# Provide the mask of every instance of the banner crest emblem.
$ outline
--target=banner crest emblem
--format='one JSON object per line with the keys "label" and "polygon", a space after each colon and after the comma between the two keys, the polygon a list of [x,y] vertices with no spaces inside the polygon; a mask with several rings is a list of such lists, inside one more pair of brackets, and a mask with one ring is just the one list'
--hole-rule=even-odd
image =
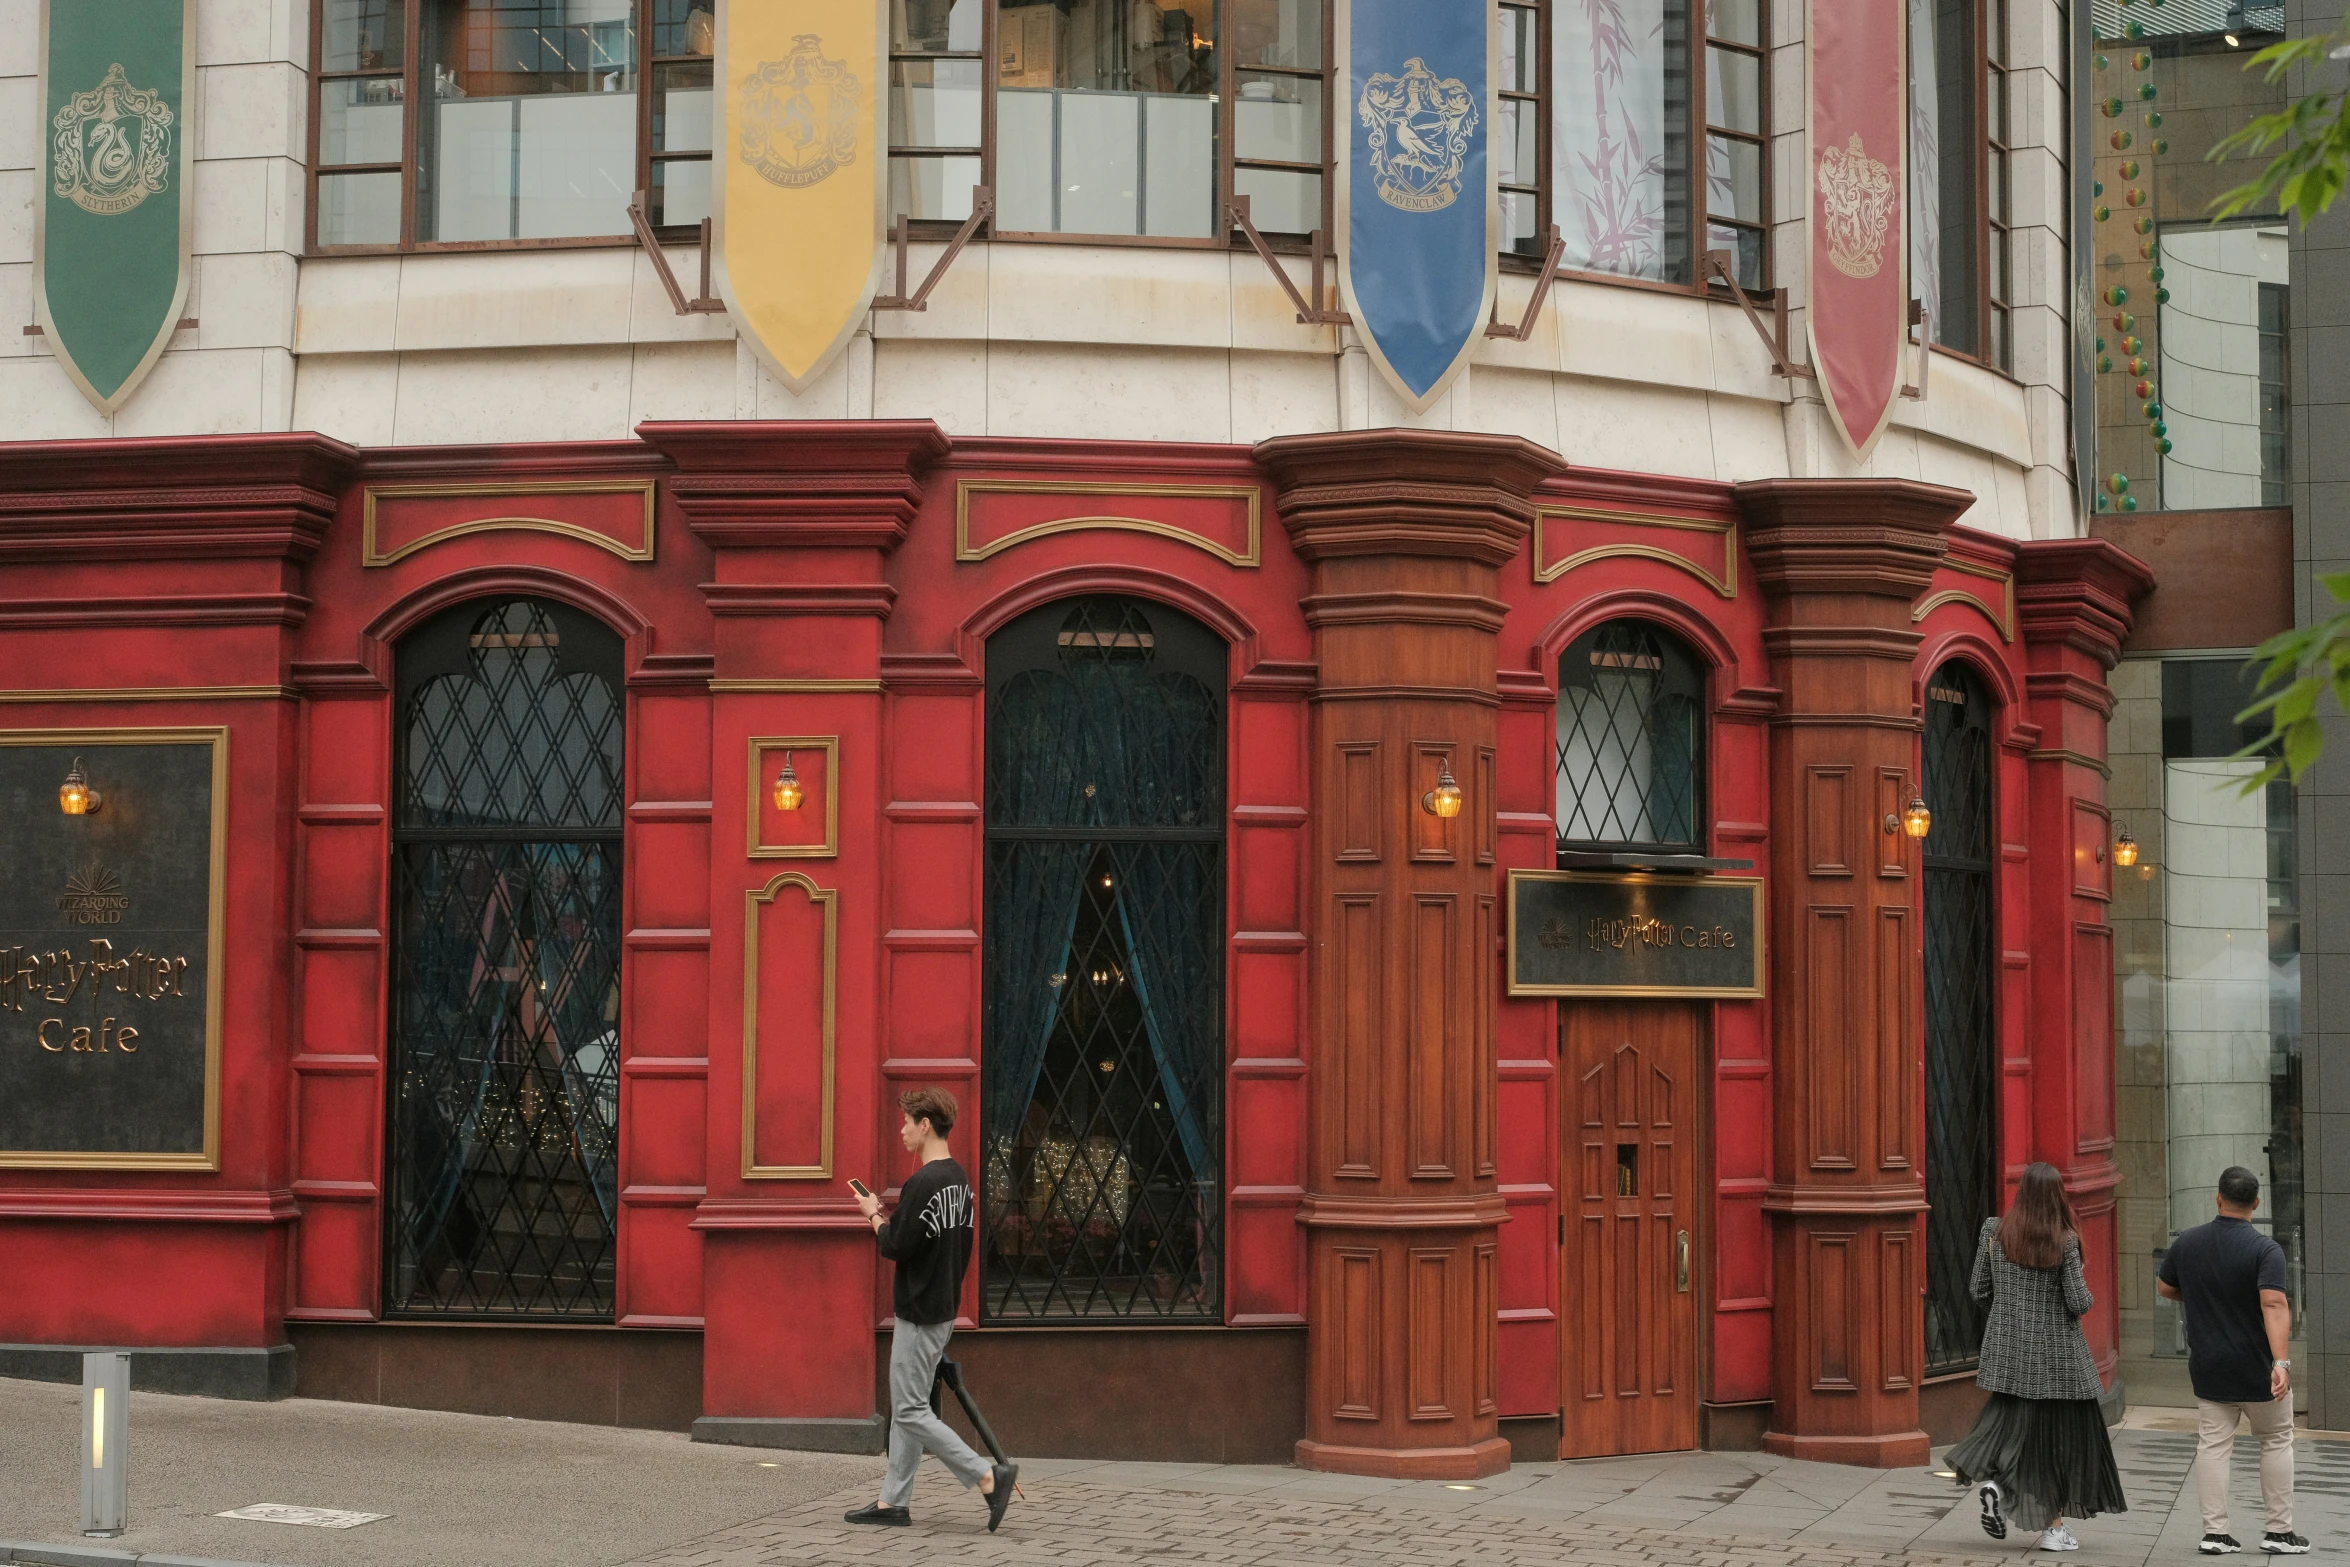
{"label": "banner crest emblem", "polygon": [[819,36],[798,34],[791,53],[782,61],[764,62],[742,83],[743,119],[740,156],[767,180],[786,189],[812,185],[855,161],[859,140],[860,81],[838,61],[824,58]]}
{"label": "banner crest emblem", "polygon": [[1413,413],[1425,412],[1446,391],[1482,342],[1497,280],[1499,215],[1489,153],[1492,105],[1493,7],[1469,4],[1430,4],[1425,0],[1352,0],[1337,7],[1337,102],[1350,107],[1339,146],[1336,225],[1341,292],[1367,356]]}
{"label": "banner crest emblem", "polygon": [[53,118],[55,192],[92,214],[107,215],[128,211],[167,187],[170,167],[171,133],[177,119],[159,92],[132,87],[119,61],[112,63],[96,88],[75,94]]}

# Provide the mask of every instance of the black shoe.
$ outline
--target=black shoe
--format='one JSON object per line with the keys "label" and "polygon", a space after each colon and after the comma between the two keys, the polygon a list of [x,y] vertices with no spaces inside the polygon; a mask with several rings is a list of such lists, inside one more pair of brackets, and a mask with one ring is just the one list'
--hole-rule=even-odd
{"label": "black shoe", "polygon": [[2239,1542],[2231,1535],[2206,1533],[2198,1544],[2198,1551],[2203,1554],[2231,1554],[2240,1553],[2242,1548]]}
{"label": "black shoe", "polygon": [[1993,1539],[2004,1539],[2007,1534],[2007,1523],[2002,1510],[2002,1498],[2000,1489],[1995,1482],[1985,1481],[1978,1488],[1981,1507],[1981,1524],[1985,1533]]}
{"label": "black shoe", "polygon": [[2262,1551],[2274,1554],[2301,1554],[2309,1552],[2312,1548],[2309,1539],[2288,1530],[2282,1533],[2270,1532],[2264,1534],[2261,1544]]}
{"label": "black shoe", "polygon": [[[1018,1473],[1017,1464],[997,1464],[992,1469],[992,1489],[983,1495],[988,1511],[988,1531],[994,1533],[1002,1521],[1012,1500]],[[2301,1548],[2306,1549],[2306,1542]]]}
{"label": "black shoe", "polygon": [[843,1520],[849,1524],[909,1527],[911,1523],[910,1511],[907,1507],[876,1504],[846,1513]]}

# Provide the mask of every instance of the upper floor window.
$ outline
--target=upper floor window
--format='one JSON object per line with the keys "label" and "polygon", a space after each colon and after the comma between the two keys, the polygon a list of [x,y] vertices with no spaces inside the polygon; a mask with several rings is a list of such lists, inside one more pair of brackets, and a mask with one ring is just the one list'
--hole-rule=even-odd
{"label": "upper floor window", "polygon": [[630,231],[626,213],[632,191],[650,189],[654,222],[672,226],[696,223],[709,212],[714,0],[320,0],[316,41],[317,110],[313,124],[313,243],[316,248],[456,245],[618,237]]}
{"label": "upper floor window", "polygon": [[1556,823],[1560,848],[1597,846],[1704,853],[1704,673],[1696,659],[1676,637],[1646,622],[1626,619],[1607,622],[1579,636],[1560,657],[1556,734]]}
{"label": "upper floor window", "polygon": [[1703,250],[1727,249],[1742,287],[1768,289],[1768,0],[1503,0],[1501,19],[1501,106],[1496,142],[1507,249],[1540,257],[1544,226],[1555,223],[1562,233],[1568,269],[1685,285],[1700,279]]}
{"label": "upper floor window", "polygon": [[1936,343],[2004,369],[2011,363],[2010,132],[2006,0],[1908,0],[1911,50],[1912,288],[1924,304]]}

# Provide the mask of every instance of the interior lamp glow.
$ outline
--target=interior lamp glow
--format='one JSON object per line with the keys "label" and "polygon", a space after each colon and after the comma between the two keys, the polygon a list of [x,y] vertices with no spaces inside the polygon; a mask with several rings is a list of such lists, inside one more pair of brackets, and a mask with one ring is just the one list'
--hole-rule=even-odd
{"label": "interior lamp glow", "polygon": [[102,802],[100,793],[90,785],[81,765],[81,759],[77,756],[59,790],[60,809],[64,814],[78,816],[93,813],[99,810]]}
{"label": "interior lamp glow", "polygon": [[1463,803],[1463,792],[1449,771],[1448,762],[1440,760],[1439,778],[1435,787],[1423,795],[1423,809],[1439,818],[1450,819],[1459,816]]}
{"label": "interior lamp glow", "polygon": [[804,792],[791,762],[791,753],[786,750],[783,765],[775,780],[772,797],[777,808],[786,811],[795,811],[802,807]]}
{"label": "interior lamp glow", "polygon": [[1932,818],[1930,811],[1921,797],[1914,797],[1902,814],[1902,826],[1907,835],[1916,839],[1924,839],[1930,831]]}
{"label": "interior lamp glow", "polygon": [[2133,836],[2126,826],[2120,826],[2117,831],[2113,852],[2114,863],[2121,867],[2134,866],[2138,860],[2139,848]]}

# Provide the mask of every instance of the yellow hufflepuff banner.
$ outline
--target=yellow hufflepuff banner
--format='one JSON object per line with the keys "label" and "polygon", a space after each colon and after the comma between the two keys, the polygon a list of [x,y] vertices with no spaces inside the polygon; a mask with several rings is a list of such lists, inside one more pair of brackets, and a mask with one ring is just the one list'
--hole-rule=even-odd
{"label": "yellow hufflepuff banner", "polygon": [[714,238],[717,286],[733,321],[767,366],[796,393],[807,389],[849,339],[875,295],[882,263],[887,167],[880,111],[887,87],[886,0],[720,0],[716,36],[717,103]]}

